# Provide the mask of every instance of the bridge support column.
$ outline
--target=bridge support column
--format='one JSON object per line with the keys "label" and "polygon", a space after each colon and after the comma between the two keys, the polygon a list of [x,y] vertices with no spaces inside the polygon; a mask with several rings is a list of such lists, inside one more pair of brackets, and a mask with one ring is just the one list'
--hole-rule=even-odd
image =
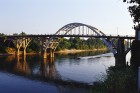
{"label": "bridge support column", "polygon": [[15,40],[13,40],[13,42],[15,45],[17,49],[16,51],[16,55],[20,55],[20,48],[23,47],[23,55],[26,55],[26,49],[29,44],[30,43],[32,39],[31,38],[27,38],[23,37],[24,38],[19,38]]}
{"label": "bridge support column", "polygon": [[26,53],[26,48],[24,48],[23,50],[23,54],[25,57]]}
{"label": "bridge support column", "polygon": [[23,56],[23,61],[26,62],[26,55]]}
{"label": "bridge support column", "polygon": [[126,64],[126,56],[125,52],[124,39],[118,39],[117,53],[118,54],[113,55],[115,56],[115,65],[118,66],[125,66]]}
{"label": "bridge support column", "polygon": [[46,59],[47,58],[47,54],[46,50],[43,50],[42,53],[43,58]]}
{"label": "bridge support column", "polygon": [[54,56],[54,50],[53,49],[49,49],[50,54],[50,58],[53,58]]}
{"label": "bridge support column", "polygon": [[45,59],[47,59],[47,49],[48,49],[46,45],[48,41],[47,38],[43,37],[42,38],[42,42],[41,40],[42,43],[41,48],[42,46],[41,54],[42,52],[42,57]]}
{"label": "bridge support column", "polygon": [[16,54],[15,55],[19,56],[20,54],[20,49],[18,47],[16,50]]}

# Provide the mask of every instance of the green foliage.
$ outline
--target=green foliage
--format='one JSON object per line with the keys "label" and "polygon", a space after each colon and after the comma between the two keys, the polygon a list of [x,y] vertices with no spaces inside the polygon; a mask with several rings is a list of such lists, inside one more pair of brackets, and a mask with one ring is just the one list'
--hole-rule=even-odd
{"label": "green foliage", "polygon": [[28,53],[33,52],[37,52],[37,53],[41,51],[40,46],[40,44],[34,41],[33,40],[27,48],[27,51]]}
{"label": "green foliage", "polygon": [[71,43],[66,39],[64,37],[62,43],[61,41],[58,47],[57,46],[57,50],[70,49],[71,45]]}
{"label": "green foliage", "polygon": [[105,80],[104,81],[100,81],[97,83],[96,84],[92,91],[92,93],[137,93],[137,73],[136,73],[128,66],[113,66],[115,67],[110,67],[107,71],[107,76],[103,78],[105,78]]}
{"label": "green foliage", "polygon": [[18,35],[26,35],[26,33],[24,32],[22,32]]}
{"label": "green foliage", "polygon": [[0,33],[0,36],[5,36],[5,34],[4,33]]}
{"label": "green foliage", "polygon": [[18,36],[18,33],[13,33],[13,36]]}
{"label": "green foliage", "polygon": [[6,53],[6,47],[0,47],[0,53]]}
{"label": "green foliage", "polygon": [[140,0],[123,0],[123,1],[133,5],[129,6],[128,10],[129,10],[131,17],[133,17],[133,21],[135,25],[134,24],[134,29],[137,30],[139,29],[140,31]]}
{"label": "green foliage", "polygon": [[13,36],[23,35],[27,35],[26,34],[25,32],[21,32],[20,34],[16,33],[13,33]]}
{"label": "green foliage", "polygon": [[0,39],[0,53],[6,53],[6,45],[4,41],[4,39]]}
{"label": "green foliage", "polygon": [[94,39],[90,38],[86,40],[87,39],[81,39],[78,37],[74,38],[72,38],[66,39],[64,38],[62,42],[60,42],[59,47],[58,45],[57,50],[70,49],[76,49],[87,50],[101,48],[106,48],[106,47],[103,41],[99,39]]}

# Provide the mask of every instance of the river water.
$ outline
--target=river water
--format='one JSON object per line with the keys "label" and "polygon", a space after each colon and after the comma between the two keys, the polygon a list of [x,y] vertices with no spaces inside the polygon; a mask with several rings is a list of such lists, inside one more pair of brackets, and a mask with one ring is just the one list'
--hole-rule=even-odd
{"label": "river water", "polygon": [[[108,53],[104,55],[101,55],[100,54],[106,53],[104,52],[80,52],[82,53],[68,54],[55,54],[55,58],[53,59],[42,59],[40,56],[36,55],[18,56],[20,57],[10,56],[0,56],[0,93],[86,93],[90,90],[86,88],[83,88],[82,84],[87,85],[93,85],[93,82],[95,82],[104,78],[106,74],[106,69],[107,71],[108,67],[116,65],[115,64],[115,60],[112,53]],[[130,57],[130,56],[128,54],[127,59],[128,62]]]}

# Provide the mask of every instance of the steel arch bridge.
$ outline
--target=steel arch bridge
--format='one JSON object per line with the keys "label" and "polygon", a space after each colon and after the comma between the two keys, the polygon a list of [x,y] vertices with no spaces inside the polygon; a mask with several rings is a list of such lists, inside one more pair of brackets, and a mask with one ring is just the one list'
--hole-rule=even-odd
{"label": "steel arch bridge", "polygon": [[[49,39],[45,46],[46,48],[44,49],[51,48],[55,50],[58,45],[62,39],[62,38],[63,37],[73,36],[73,37],[77,36],[81,37],[80,36],[82,37],[95,36],[100,36],[102,37],[101,38],[106,45],[113,54],[116,54],[117,53],[116,49],[114,49],[115,46],[110,41],[105,38],[104,38],[101,36],[106,36],[103,32],[92,26],[81,23],[72,23],[68,24],[59,29],[54,35],[54,36]],[[63,36],[57,38],[56,40],[57,35],[58,36]],[[78,30],[78,31],[76,30],[77,28]]]}
{"label": "steel arch bridge", "polygon": [[135,37],[129,36],[116,36],[106,35],[101,31],[94,27],[90,25],[88,25],[81,23],[72,23],[68,24],[59,29],[55,34],[49,35],[19,35],[13,36],[15,35],[9,36],[4,36],[0,37],[0,40],[5,39],[11,40],[14,44],[17,50],[16,51],[16,55],[18,55],[21,53],[19,52],[21,47],[23,48],[23,54],[26,55],[26,49],[29,45],[32,40],[36,41],[36,42],[38,41],[42,50],[42,54],[43,58],[47,58],[47,53],[49,53],[50,57],[54,57],[54,52],[61,41],[62,41],[63,37],[75,37],[92,38],[98,38],[102,39],[102,40],[108,48],[114,55],[116,59],[122,58],[122,60],[125,60],[126,54],[130,51],[131,47],[131,41],[135,39]]}

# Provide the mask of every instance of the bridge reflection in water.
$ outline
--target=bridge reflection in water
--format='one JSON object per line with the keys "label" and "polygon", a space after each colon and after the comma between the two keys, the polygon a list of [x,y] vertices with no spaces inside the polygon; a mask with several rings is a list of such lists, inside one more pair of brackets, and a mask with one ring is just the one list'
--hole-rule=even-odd
{"label": "bridge reflection in water", "polygon": [[61,80],[61,77],[55,67],[54,62],[54,58],[46,59],[41,59],[37,58],[37,60],[35,56],[34,57],[30,59],[34,59],[34,61],[30,62],[29,60],[29,63],[27,59],[26,61],[26,56],[22,57],[24,56],[20,56],[12,57],[14,56],[11,56],[7,57],[5,59],[1,58],[0,61],[1,61],[0,64],[0,69],[1,71],[5,71],[6,70],[8,72],[15,74],[21,75],[27,77],[31,79],[47,80]]}
{"label": "bridge reflection in water", "polygon": [[[52,58],[48,59],[42,59],[41,56],[35,55],[22,56],[18,56],[12,55],[14,56],[8,56],[4,57],[0,56],[0,72],[8,72],[16,75],[17,76],[21,76],[26,78],[30,80],[35,80],[43,82],[50,83],[50,82],[54,84],[54,83],[58,85],[70,85],[78,87],[80,86],[84,86],[90,84],[92,85],[95,80],[96,82],[96,78],[93,78],[101,72],[105,73],[104,69],[104,65],[108,66],[110,64],[114,65],[114,57],[113,60],[109,57],[105,58],[110,60],[106,62],[108,63],[104,63],[105,62],[104,58],[98,59],[100,58],[94,59],[87,59],[85,60],[77,59],[77,57],[86,56],[90,56],[99,54],[106,53],[106,51],[99,51],[97,52],[86,52],[73,54],[65,55],[60,54],[56,54],[56,59]],[[101,63],[105,64],[103,65]],[[87,67],[88,65],[88,69]],[[86,79],[85,77],[86,75]]]}
{"label": "bridge reflection in water", "polygon": [[[31,56],[8,56],[4,57],[0,56],[0,72],[2,72],[6,73],[6,78],[7,76],[9,80],[3,79],[7,81],[1,81],[4,77],[3,78],[3,74],[0,73],[1,77],[0,79],[1,83],[1,85],[0,87],[4,87],[2,85],[6,83],[7,84],[5,88],[0,90],[0,92],[5,91],[7,91],[2,93],[11,93],[11,91],[17,91],[14,93],[32,93],[29,91],[41,91],[35,93],[39,93],[41,92],[46,93],[46,90],[50,93],[53,91],[53,93],[86,93],[86,91],[89,91],[84,88],[78,88],[79,86],[77,87],[78,84],[82,84],[80,83],[75,83],[71,84],[71,82],[63,81],[57,70],[55,66],[55,62],[54,58],[46,59],[39,58],[39,56],[33,56],[29,55]],[[34,81],[36,82],[29,82],[31,83],[26,85],[26,83],[28,83],[28,80],[32,80],[36,80]],[[42,86],[44,87],[39,87],[36,89],[33,88],[36,86]],[[43,83],[38,84],[36,81],[43,82]],[[10,72],[10,76],[12,75],[12,76],[13,77],[8,77]],[[17,77],[17,76],[21,76],[23,78]],[[14,82],[14,84],[13,84],[9,82]],[[13,86],[18,86],[14,88],[13,87]],[[17,75],[15,76],[14,76],[11,74]],[[19,84],[19,80],[20,82],[22,84]],[[65,85],[69,85],[69,86],[65,86]],[[26,78],[26,79],[21,79],[24,78]],[[44,83],[45,81],[47,83]],[[70,85],[72,87],[69,87]],[[24,85],[25,85],[27,86],[23,86]],[[4,89],[7,88],[6,90]],[[47,85],[47,89],[46,87]],[[12,90],[11,88],[12,86]],[[24,89],[22,88],[24,87]],[[27,88],[28,87],[30,88]],[[49,88],[51,89],[48,89]],[[41,90],[42,89],[44,90]]]}

